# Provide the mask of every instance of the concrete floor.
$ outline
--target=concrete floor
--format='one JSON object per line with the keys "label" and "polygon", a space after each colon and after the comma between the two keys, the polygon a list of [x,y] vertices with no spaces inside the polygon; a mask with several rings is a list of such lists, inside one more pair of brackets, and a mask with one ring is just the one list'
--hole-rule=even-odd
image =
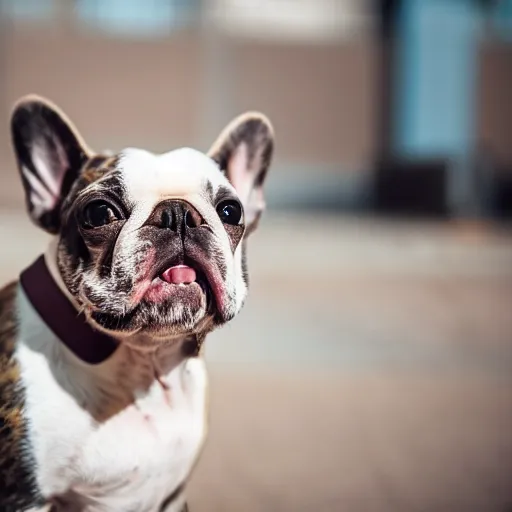
{"label": "concrete floor", "polygon": [[[391,222],[321,215],[269,214],[250,244],[251,295],[242,314],[232,324],[209,337],[206,351],[211,370],[211,432],[207,446],[192,480],[189,492],[192,511],[225,512],[237,511],[458,512],[512,512],[512,232],[468,223]],[[30,227],[21,214],[4,212],[0,217],[0,239],[4,240],[0,278],[3,282],[32,260],[46,243],[46,237]]]}

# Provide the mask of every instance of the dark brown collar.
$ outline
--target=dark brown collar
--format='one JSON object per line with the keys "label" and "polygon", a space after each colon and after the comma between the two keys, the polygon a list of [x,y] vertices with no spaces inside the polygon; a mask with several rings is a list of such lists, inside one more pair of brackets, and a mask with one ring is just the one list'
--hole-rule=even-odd
{"label": "dark brown collar", "polygon": [[20,280],[21,285],[29,301],[45,323],[51,330],[77,357],[90,364],[97,364],[103,362],[114,353],[118,345],[113,338],[95,329],[87,322],[83,313],[79,313],[61,290],[51,275],[45,261],[44,256],[40,256],[33,264],[21,273]]}

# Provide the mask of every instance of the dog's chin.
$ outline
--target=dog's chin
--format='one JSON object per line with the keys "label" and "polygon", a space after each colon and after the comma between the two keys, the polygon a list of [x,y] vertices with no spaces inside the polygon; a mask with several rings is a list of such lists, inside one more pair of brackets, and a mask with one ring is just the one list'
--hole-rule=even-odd
{"label": "dog's chin", "polygon": [[208,318],[208,295],[198,283],[178,285],[162,282],[151,287],[139,303],[130,311],[124,314],[101,310],[92,311],[89,315],[89,320],[101,330],[115,337],[123,337],[139,334],[151,337],[156,341],[199,332]]}

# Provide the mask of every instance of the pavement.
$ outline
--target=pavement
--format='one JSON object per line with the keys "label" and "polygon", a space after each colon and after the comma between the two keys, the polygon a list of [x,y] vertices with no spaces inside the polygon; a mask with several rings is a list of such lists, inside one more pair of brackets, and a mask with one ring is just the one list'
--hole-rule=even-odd
{"label": "pavement", "polygon": [[[512,512],[512,229],[471,222],[442,222],[397,221],[336,215],[269,212],[249,244],[250,296],[240,317],[207,339],[206,356],[210,366],[211,394],[210,436],[189,487],[190,510],[214,512],[293,511],[389,512]],[[17,211],[0,211],[0,237],[3,241],[0,281],[7,281],[44,249],[47,239]]]}

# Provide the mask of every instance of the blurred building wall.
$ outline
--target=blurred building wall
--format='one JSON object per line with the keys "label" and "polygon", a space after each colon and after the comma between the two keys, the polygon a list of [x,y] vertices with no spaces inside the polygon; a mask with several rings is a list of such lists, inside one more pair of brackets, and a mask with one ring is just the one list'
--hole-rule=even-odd
{"label": "blurred building wall", "polygon": [[[0,206],[21,205],[21,189],[11,153],[8,126],[9,113],[15,100],[24,94],[35,92],[51,98],[69,114],[93,148],[114,150],[135,144],[159,152],[187,144],[204,150],[230,118],[247,109],[263,110],[273,121],[277,131],[277,152],[270,190],[279,191],[274,202],[282,204],[285,191],[292,201],[312,194],[312,186],[322,201],[330,194],[341,202],[359,204],[372,186],[371,173],[379,152],[384,152],[396,129],[397,112],[407,109],[408,98],[415,95],[414,88],[386,94],[383,77],[390,65],[382,48],[395,43],[381,39],[375,30],[377,13],[371,0],[280,0],[277,10],[272,0],[126,0],[0,0],[0,6],[10,6],[0,23]],[[512,167],[511,41],[483,34],[468,57],[474,73],[468,73],[470,99],[455,111],[444,89],[433,95],[434,88],[444,87],[441,77],[423,72],[423,93],[408,112],[415,120],[423,112],[429,122],[425,140],[444,134],[453,138],[453,131],[435,127],[461,113],[458,125],[468,147],[487,150],[506,167]],[[508,11],[498,17],[502,34],[512,34]],[[432,9],[431,0],[408,0],[413,3]],[[427,56],[434,62],[441,46]],[[400,39],[400,33],[391,32],[389,37]],[[448,99],[441,107],[436,97]],[[512,0],[506,0],[499,5],[512,6]],[[413,130],[406,130],[404,135],[414,137]],[[397,41],[403,47],[408,41]]]}
{"label": "blurred building wall", "polygon": [[489,153],[502,167],[512,169],[512,43],[498,39],[485,41],[480,48],[479,69],[479,74],[480,79],[478,91],[477,130],[477,139],[482,149]]}
{"label": "blurred building wall", "polygon": [[377,95],[376,41],[368,35],[359,33],[354,37],[310,42],[284,38],[243,37],[235,34],[224,34],[197,27],[174,31],[169,37],[137,38],[116,37],[79,26],[62,15],[58,20],[35,24],[3,23],[0,60],[1,127],[0,136],[0,168],[2,172],[1,205],[19,204],[21,193],[11,154],[7,125],[9,112],[16,99],[27,93],[36,93],[49,97],[65,110],[93,148],[100,150],[107,148],[116,149],[132,145],[162,151],[188,144],[204,150],[231,117],[249,109],[257,109],[266,113],[274,122],[278,140],[275,173],[287,173],[296,166],[318,172],[348,172],[369,167],[374,150]]}

